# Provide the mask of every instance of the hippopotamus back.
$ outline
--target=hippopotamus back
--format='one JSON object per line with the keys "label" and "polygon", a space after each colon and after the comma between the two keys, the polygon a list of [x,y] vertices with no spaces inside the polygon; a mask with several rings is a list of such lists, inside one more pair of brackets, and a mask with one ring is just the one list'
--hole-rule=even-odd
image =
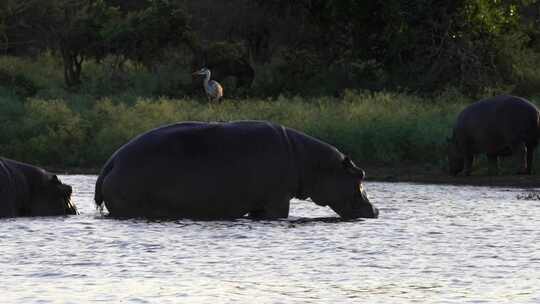
{"label": "hippopotamus back", "polygon": [[[457,172],[461,171],[459,164],[452,169],[452,159],[464,159],[471,158],[474,154],[484,153],[491,157],[506,156],[514,153],[523,145],[532,152],[537,143],[540,132],[540,115],[538,109],[531,103],[523,98],[506,95],[502,95],[479,101],[465,108],[458,116],[455,124],[451,143],[456,150],[449,153],[451,171]],[[526,170],[531,171],[529,163]],[[470,174],[470,167],[468,168]]]}
{"label": "hippopotamus back", "polygon": [[[116,153],[114,159],[114,169],[108,176],[104,194],[113,191],[129,191],[129,194],[115,193],[129,198],[131,205],[129,209],[116,210],[114,201],[119,202],[121,198],[110,199],[107,208],[111,214],[157,217],[164,217],[175,214],[187,214],[195,218],[232,218],[241,216],[249,210],[249,206],[238,206],[246,201],[260,200],[274,192],[292,192],[292,189],[283,189],[292,173],[288,169],[288,164],[283,162],[288,159],[288,152],[277,133],[281,130],[264,124],[253,125],[249,128],[245,128],[242,123],[225,127],[220,124],[183,123],[168,126],[151,131],[132,140]],[[137,208],[136,200],[146,200],[158,201],[150,208],[142,207],[143,211]],[[189,204],[177,204],[179,195],[189,199]],[[240,167],[243,174],[237,174]]]}

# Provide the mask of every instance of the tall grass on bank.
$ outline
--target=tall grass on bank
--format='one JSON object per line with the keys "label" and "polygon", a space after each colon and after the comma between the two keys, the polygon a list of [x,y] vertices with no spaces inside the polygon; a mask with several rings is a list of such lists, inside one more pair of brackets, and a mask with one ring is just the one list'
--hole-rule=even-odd
{"label": "tall grass on bank", "polygon": [[183,95],[189,88],[189,71],[182,71],[175,65],[165,65],[155,71],[149,71],[139,66],[128,64],[121,72],[112,70],[106,62],[98,63],[90,61],[84,63],[83,84],[75,88],[64,88],[61,61],[50,53],[31,59],[0,56],[0,155],[45,166],[68,169],[77,167],[98,169],[116,149],[139,133],[164,124],[183,121],[225,121],[251,119],[272,121],[300,130],[333,144],[362,165],[377,163],[389,166],[399,164],[427,164],[441,167],[445,165],[445,144],[455,118],[460,110],[477,99],[507,92],[504,88],[487,88],[484,95],[469,99],[456,91],[448,90],[441,94],[430,97],[421,97],[411,94],[386,92],[346,91],[341,98],[326,97],[314,98],[280,96],[271,99],[251,98],[236,100],[227,99],[219,104],[209,104],[201,100],[173,97]]}
{"label": "tall grass on bank", "polygon": [[82,110],[68,100],[60,99],[47,100],[38,98],[22,101],[4,96],[0,97],[1,129],[0,155],[46,166],[66,168],[82,167],[99,168],[116,149],[141,132],[166,124],[184,121],[268,120],[300,130],[334,145],[360,163],[371,162],[382,162],[388,164],[403,162],[425,162],[438,165],[444,157],[445,141],[456,115],[469,101],[462,97],[441,97],[440,102],[404,94],[389,93],[347,92],[342,99],[329,98],[305,99],[298,97],[290,98],[280,97],[274,100],[227,100],[219,104],[208,104],[193,100],[160,98],[154,99],[138,99],[134,104],[119,102],[107,97],[96,101],[90,108]]}

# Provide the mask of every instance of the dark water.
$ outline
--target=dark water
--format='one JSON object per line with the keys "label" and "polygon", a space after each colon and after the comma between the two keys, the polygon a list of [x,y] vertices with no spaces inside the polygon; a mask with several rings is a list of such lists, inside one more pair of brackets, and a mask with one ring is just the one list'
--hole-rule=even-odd
{"label": "dark water", "polygon": [[527,190],[497,188],[381,183],[366,183],[368,194],[380,209],[381,219],[346,222],[327,218],[336,216],[331,210],[303,201],[293,201],[290,220],[272,221],[196,222],[192,221],[152,222],[141,220],[115,220],[102,217],[94,208],[92,199],[95,176],[63,176],[62,180],[73,185],[75,189],[74,201],[82,215],[66,217],[0,220],[0,303],[7,303],[274,303],[540,303],[540,201]]}

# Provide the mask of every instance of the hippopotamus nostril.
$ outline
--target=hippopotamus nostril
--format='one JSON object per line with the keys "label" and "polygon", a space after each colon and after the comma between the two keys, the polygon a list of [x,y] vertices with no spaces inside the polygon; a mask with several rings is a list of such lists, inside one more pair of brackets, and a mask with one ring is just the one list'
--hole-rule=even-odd
{"label": "hippopotamus nostril", "polygon": [[360,180],[364,180],[365,179],[365,175],[366,175],[364,170],[363,169],[359,169],[360,173],[359,171],[359,178]]}
{"label": "hippopotamus nostril", "polygon": [[66,196],[71,196],[71,195],[73,191],[72,187],[68,185],[64,184],[60,184],[58,187],[59,190]]}

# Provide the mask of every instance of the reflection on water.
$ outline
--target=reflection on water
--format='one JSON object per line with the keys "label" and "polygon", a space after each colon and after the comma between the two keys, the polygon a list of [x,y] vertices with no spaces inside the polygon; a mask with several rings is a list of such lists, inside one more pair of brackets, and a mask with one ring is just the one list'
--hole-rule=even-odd
{"label": "reflection on water", "polygon": [[294,201],[291,207],[291,218],[280,221],[257,221],[247,220],[204,222],[184,220],[175,221],[117,220],[102,216],[95,208],[92,201],[95,176],[63,176],[62,180],[74,186],[74,200],[82,215],[51,218],[25,218],[0,220],[0,280],[2,303],[80,303],[84,302],[127,303],[376,303],[540,303],[540,235],[537,224],[540,217],[540,200],[517,199],[525,191],[497,188],[379,183],[367,183],[366,188],[371,199],[381,211],[379,219],[342,221],[330,210],[308,202]]}

